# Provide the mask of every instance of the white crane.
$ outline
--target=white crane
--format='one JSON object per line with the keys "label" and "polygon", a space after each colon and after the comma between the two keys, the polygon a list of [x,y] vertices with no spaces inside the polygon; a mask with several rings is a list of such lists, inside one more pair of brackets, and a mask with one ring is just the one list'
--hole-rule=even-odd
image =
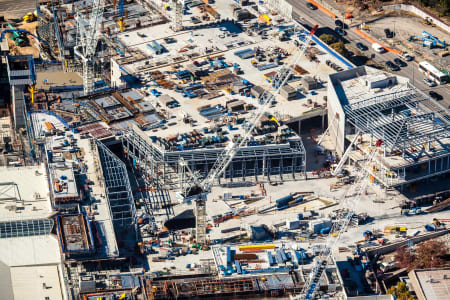
{"label": "white crane", "polygon": [[77,26],[77,38],[75,52],[82,60],[83,66],[83,75],[82,73],[84,94],[86,95],[90,93],[94,90],[94,59],[99,36],[99,32],[98,28],[101,22],[104,10],[104,0],[93,0],[91,13],[90,16],[83,17],[81,12],[77,12],[76,18]]}
{"label": "white crane", "polygon": [[332,254],[332,252],[336,247],[342,235],[346,230],[353,216],[357,200],[360,198],[368,183],[367,179],[371,165],[378,151],[377,148],[370,148],[366,158],[362,164],[360,170],[354,183],[350,189],[346,193],[341,204],[341,207],[348,209],[347,214],[333,223],[331,231],[335,233],[334,236],[330,234],[325,245],[317,257],[314,267],[307,278],[300,294],[290,298],[293,300],[310,300],[314,299],[320,279]]}
{"label": "white crane", "polygon": [[[192,195],[188,195],[195,199],[197,207],[196,211],[197,225],[197,242],[203,245],[206,241],[205,226],[205,218],[206,214],[205,209],[206,196],[210,191],[213,184],[216,178],[220,177],[229,165],[240,148],[246,144],[252,135],[254,129],[272,101],[280,91],[281,87],[288,81],[292,73],[292,67],[287,67],[279,70],[274,77],[272,83],[272,87],[270,91],[265,91],[259,98],[259,106],[247,122],[247,130],[240,142],[236,143],[230,142],[226,147],[219,155],[215,163],[205,179],[199,182],[195,175],[191,175],[198,188],[191,188],[190,190]],[[304,55],[311,41],[314,34],[319,25],[315,25],[301,46],[297,55],[293,60],[292,65],[295,66]]]}
{"label": "white crane", "polygon": [[173,0],[173,14],[172,19],[173,17],[172,24],[172,29],[176,32],[183,30],[183,26],[182,22],[184,6],[184,1],[182,0]]}

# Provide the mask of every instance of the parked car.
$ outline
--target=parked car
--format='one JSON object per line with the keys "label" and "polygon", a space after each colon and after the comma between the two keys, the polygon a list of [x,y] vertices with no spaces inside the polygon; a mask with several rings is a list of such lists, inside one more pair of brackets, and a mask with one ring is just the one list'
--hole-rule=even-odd
{"label": "parked car", "polygon": [[313,10],[317,10],[318,9],[317,6],[316,6],[313,4],[309,2],[307,2],[306,5],[309,9]]}
{"label": "parked car", "polygon": [[346,35],[346,32],[340,27],[336,27],[335,30],[339,35],[344,36]]}
{"label": "parked car", "polygon": [[399,56],[402,58],[407,61],[411,61],[415,58],[406,52],[404,52]]}
{"label": "parked car", "polygon": [[364,51],[365,51],[369,48],[363,44],[364,43],[359,42],[355,44],[357,45],[356,46],[359,50]]}
{"label": "parked car", "polygon": [[434,91],[429,91],[429,94],[432,99],[437,100],[438,100],[438,101],[443,99],[443,96]]}
{"label": "parked car", "polygon": [[424,77],[424,81],[426,85],[427,84],[429,87],[433,87],[437,85],[434,81],[426,77],[425,79]]}
{"label": "parked car", "polygon": [[373,43],[372,45],[372,49],[377,52],[380,53],[384,53],[386,50],[385,51],[384,47],[377,43]]}
{"label": "parked car", "polygon": [[335,25],[339,27],[344,28],[344,23],[340,20],[335,20]]}
{"label": "parked car", "polygon": [[390,29],[386,28],[384,30],[386,38],[393,38],[394,36],[394,34]]}
{"label": "parked car", "polygon": [[384,64],[392,71],[399,71],[400,69],[399,67],[392,62],[390,61],[388,61]]}
{"label": "parked car", "polygon": [[405,62],[398,58],[396,58],[393,60],[396,65],[400,67],[404,67],[408,65],[405,63]]}

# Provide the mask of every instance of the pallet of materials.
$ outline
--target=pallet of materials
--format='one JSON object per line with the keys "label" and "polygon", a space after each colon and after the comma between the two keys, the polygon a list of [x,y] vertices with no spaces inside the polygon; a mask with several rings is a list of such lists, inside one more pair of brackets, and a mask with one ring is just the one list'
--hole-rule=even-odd
{"label": "pallet of materials", "polygon": [[270,64],[266,64],[264,65],[258,66],[258,70],[261,71],[267,70],[273,68],[277,67],[278,65],[274,63],[268,63]]}

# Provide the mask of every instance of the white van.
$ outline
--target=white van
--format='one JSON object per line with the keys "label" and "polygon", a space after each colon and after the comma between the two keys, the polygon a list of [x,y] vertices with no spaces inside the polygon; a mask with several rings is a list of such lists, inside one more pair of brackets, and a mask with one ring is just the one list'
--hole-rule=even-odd
{"label": "white van", "polygon": [[373,50],[379,53],[381,53],[385,52],[385,50],[381,45],[377,43],[373,43],[372,46]]}

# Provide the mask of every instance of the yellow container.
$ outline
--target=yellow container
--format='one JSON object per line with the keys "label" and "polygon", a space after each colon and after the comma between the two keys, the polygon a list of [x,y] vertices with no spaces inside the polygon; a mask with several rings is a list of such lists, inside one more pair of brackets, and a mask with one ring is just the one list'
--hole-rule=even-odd
{"label": "yellow container", "polygon": [[263,245],[253,245],[243,246],[239,246],[239,250],[242,251],[246,250],[263,249],[274,249],[275,247],[275,245],[273,244],[267,244]]}

